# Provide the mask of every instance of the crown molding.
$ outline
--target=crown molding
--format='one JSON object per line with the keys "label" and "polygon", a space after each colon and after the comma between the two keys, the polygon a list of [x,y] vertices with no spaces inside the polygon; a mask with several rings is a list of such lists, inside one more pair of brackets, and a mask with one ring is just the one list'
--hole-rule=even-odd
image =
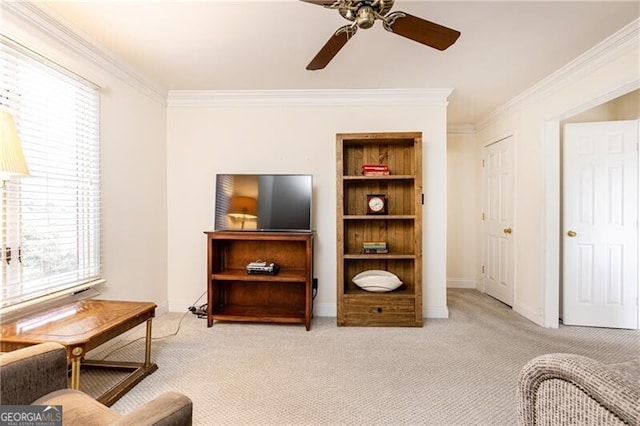
{"label": "crown molding", "polygon": [[167,90],[155,82],[149,79],[130,65],[118,59],[101,47],[87,36],[72,29],[54,17],[45,10],[46,6],[42,7],[23,1],[2,1],[2,12],[11,14],[21,21],[33,27],[53,39],[63,44],[73,52],[80,55],[104,70],[108,72],[154,100],[164,105],[166,104]]}
{"label": "crown molding", "polygon": [[476,131],[475,126],[471,124],[449,124],[447,127],[447,134],[456,134],[471,135],[475,135]]}
{"label": "crown molding", "polygon": [[640,37],[640,19],[636,19],[586,52],[511,100],[476,123],[476,130],[484,129],[504,115],[536,102],[548,96],[552,93],[593,72],[597,69],[622,56],[633,49],[638,49]]}
{"label": "crown molding", "polygon": [[331,89],[269,90],[172,90],[168,91],[167,106],[172,107],[223,107],[288,106],[441,106],[446,107],[448,103],[448,97],[453,89],[443,88],[441,89],[347,89],[343,90]]}

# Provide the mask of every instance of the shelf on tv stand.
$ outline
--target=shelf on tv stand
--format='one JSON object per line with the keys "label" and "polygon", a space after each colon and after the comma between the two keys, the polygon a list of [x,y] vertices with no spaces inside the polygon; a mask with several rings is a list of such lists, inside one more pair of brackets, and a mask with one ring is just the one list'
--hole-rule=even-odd
{"label": "shelf on tv stand", "polygon": [[214,307],[214,311],[212,315],[214,320],[221,321],[261,322],[290,323],[297,323],[304,324],[304,311],[293,308],[289,306],[275,305],[266,306],[264,305],[226,305],[222,307]]}
{"label": "shelf on tv stand", "polygon": [[302,269],[280,270],[279,273],[273,275],[269,274],[248,274],[245,269],[225,269],[225,270],[212,274],[212,279],[219,280],[257,281],[289,282],[295,282],[304,283],[306,280],[306,271]]}

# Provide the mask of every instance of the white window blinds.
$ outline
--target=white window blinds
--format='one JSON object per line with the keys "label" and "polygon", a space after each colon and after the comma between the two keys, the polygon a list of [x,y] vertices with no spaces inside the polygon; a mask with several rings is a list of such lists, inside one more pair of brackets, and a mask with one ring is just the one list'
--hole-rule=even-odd
{"label": "white window blinds", "polygon": [[100,212],[99,97],[98,88],[1,35],[0,42],[0,108],[7,110],[14,116],[30,175],[10,180],[2,190],[0,240],[2,250],[0,271],[2,278],[0,309],[48,297],[83,286],[87,286],[100,279]]}

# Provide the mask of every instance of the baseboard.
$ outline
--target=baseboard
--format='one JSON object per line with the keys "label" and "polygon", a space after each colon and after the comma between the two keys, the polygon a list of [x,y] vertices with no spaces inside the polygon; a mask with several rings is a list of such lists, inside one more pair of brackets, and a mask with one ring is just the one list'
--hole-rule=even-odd
{"label": "baseboard", "polygon": [[314,303],[313,309],[313,313],[314,317],[337,317],[337,307],[335,303],[330,303],[318,304]]}
{"label": "baseboard", "polygon": [[539,326],[544,327],[544,323],[542,314],[531,310],[518,304],[514,303],[512,308],[515,312],[531,321]]}
{"label": "baseboard", "polygon": [[446,284],[447,288],[454,288],[473,289],[477,289],[478,287],[478,283],[476,280],[470,279],[448,279]]}
{"label": "baseboard", "polygon": [[156,313],[156,316],[160,316],[165,314],[169,312],[169,306],[168,302],[163,302],[165,303],[157,304],[157,305],[155,313]]}
{"label": "baseboard", "polygon": [[441,319],[445,319],[449,318],[449,311],[447,306],[434,305],[424,307],[423,312],[423,317],[428,318]]}
{"label": "baseboard", "polygon": [[[337,317],[337,308],[335,304],[331,303],[325,303],[323,304],[314,304],[313,309],[313,317]],[[449,318],[449,312],[447,306],[437,306],[428,306],[423,309],[423,316],[426,318]],[[172,312],[183,312],[187,311],[188,307],[191,306],[190,302],[170,302],[168,306],[168,311],[165,304],[162,312],[160,305],[155,312],[161,313]]]}
{"label": "baseboard", "polygon": [[[313,315],[316,317],[337,317],[337,309],[336,305],[327,303],[323,304],[314,304],[313,309]],[[160,313],[172,312],[186,312],[189,307],[193,305],[193,301],[184,301],[173,301],[168,303],[168,306],[164,304],[164,311],[162,311],[160,306],[155,310]],[[207,302],[201,299],[194,306],[199,306]]]}
{"label": "baseboard", "polygon": [[194,306],[198,306],[202,305],[206,303],[206,297],[203,297],[194,304],[193,300],[189,301],[185,300],[177,301],[172,301],[168,302],[167,312],[187,312],[189,307]]}

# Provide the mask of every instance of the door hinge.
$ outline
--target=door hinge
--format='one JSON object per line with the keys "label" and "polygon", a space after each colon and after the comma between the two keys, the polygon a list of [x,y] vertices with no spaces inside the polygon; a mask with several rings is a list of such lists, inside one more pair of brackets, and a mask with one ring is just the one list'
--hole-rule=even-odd
{"label": "door hinge", "polygon": [[421,196],[421,204],[424,205],[424,193],[422,193]]}
{"label": "door hinge", "polygon": [[485,165],[485,161],[483,158],[482,162],[482,166],[484,169]]}
{"label": "door hinge", "polygon": [[485,212],[481,213],[481,220],[484,221],[485,219],[485,213],[483,213]]}
{"label": "door hinge", "polygon": [[484,274],[485,272],[485,267],[483,264],[481,268],[481,273]]}

